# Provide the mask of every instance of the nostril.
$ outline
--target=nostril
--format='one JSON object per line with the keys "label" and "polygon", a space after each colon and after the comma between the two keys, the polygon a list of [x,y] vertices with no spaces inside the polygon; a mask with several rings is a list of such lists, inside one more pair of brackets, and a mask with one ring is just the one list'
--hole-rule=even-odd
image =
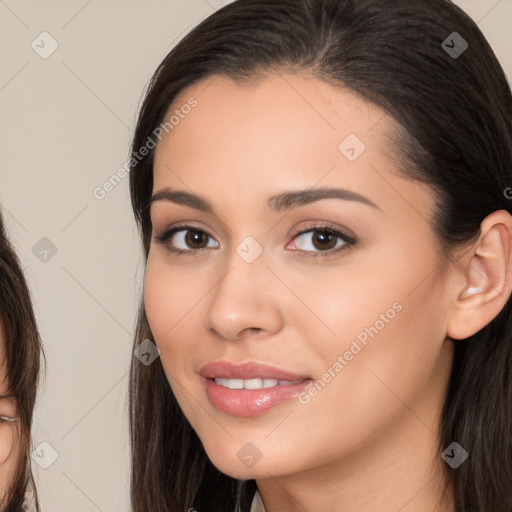
{"label": "nostril", "polygon": [[242,333],[248,332],[253,333],[258,333],[258,334],[262,332],[262,330],[261,328],[251,327],[252,328],[247,328],[242,331]]}

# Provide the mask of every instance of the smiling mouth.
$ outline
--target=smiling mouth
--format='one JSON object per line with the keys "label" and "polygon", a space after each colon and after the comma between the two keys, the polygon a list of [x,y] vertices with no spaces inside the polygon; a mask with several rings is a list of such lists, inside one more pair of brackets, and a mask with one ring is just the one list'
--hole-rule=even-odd
{"label": "smiling mouth", "polygon": [[212,406],[224,413],[232,416],[245,417],[251,417],[260,415],[273,408],[289,402],[311,383],[312,379],[309,375],[295,373],[266,363],[252,362],[235,363],[226,360],[211,362],[201,367],[198,372],[201,377],[206,396]]}
{"label": "smiling mouth", "polygon": [[310,377],[305,374],[296,374],[269,364],[254,362],[246,362],[237,364],[226,360],[222,360],[209,363],[204,366],[197,372],[204,377],[211,379],[222,379],[218,384],[223,385],[232,389],[255,389],[250,387],[256,385],[256,389],[275,386],[280,384],[283,385],[302,381]]}
{"label": "smiling mouth", "polygon": [[253,390],[272,388],[278,386],[288,386],[300,383],[301,382],[306,379],[293,380],[263,379],[259,378],[243,379],[232,379],[217,377],[213,379],[215,383],[225,388],[233,390],[242,390],[240,389]]}
{"label": "smiling mouth", "polygon": [[308,386],[313,380],[309,378],[302,378],[294,381],[281,379],[263,378],[235,378],[213,377],[203,377],[203,382],[206,395],[210,403],[218,410],[231,416],[250,417],[258,416],[276,407],[289,402]]}

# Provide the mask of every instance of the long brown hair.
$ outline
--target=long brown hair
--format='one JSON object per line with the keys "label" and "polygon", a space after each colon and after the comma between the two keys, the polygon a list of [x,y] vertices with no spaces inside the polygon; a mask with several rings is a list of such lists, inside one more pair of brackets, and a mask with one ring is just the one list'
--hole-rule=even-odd
{"label": "long brown hair", "polygon": [[0,210],[0,327],[4,343],[6,360],[5,364],[6,376],[9,386],[9,393],[1,398],[10,397],[16,401],[19,419],[13,427],[16,428],[16,443],[18,443],[18,457],[14,478],[5,498],[0,504],[0,512],[17,512],[26,511],[28,491],[32,494],[32,506],[38,511],[40,510],[36,488],[31,468],[31,428],[40,370],[40,356],[44,355],[28,286],[19,260],[7,236]]}
{"label": "long brown hair", "polygon": [[[393,145],[402,176],[429,183],[438,198],[433,227],[448,260],[458,243],[472,240],[478,234],[483,218],[500,208],[512,212],[511,202],[504,194],[512,169],[512,98],[509,84],[491,47],[473,20],[449,0],[237,0],[206,18],[170,51],[151,78],[138,118],[132,146],[134,156],[152,138],[177,95],[187,87],[210,76],[224,75],[240,83],[258,78],[266,71],[287,70],[305,71],[333,85],[348,88],[385,110],[400,126]],[[447,476],[453,481],[458,511],[512,511],[512,307],[510,299],[497,317],[483,329],[468,339],[455,341],[454,361],[443,412],[439,454],[455,440],[471,455],[458,469],[446,468]],[[131,494],[134,512],[182,512],[193,507],[198,511],[247,512],[256,488],[254,480],[238,481],[219,472],[209,460],[199,440],[175,400],[159,359],[148,367],[133,358],[130,379],[130,428],[132,455]],[[130,188],[133,209],[147,259],[152,229],[148,207],[153,185],[153,148],[146,157],[131,159]],[[141,301],[134,344],[153,336]]]}

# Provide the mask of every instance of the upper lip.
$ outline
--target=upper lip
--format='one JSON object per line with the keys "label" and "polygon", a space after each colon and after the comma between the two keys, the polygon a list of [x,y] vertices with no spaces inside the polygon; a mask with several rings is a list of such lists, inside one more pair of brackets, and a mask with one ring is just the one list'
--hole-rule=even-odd
{"label": "upper lip", "polygon": [[307,375],[295,374],[271,365],[253,362],[249,362],[238,364],[232,363],[228,361],[217,361],[203,365],[199,371],[202,376],[208,378],[248,379],[258,378],[263,379],[289,380],[291,381],[309,379]]}

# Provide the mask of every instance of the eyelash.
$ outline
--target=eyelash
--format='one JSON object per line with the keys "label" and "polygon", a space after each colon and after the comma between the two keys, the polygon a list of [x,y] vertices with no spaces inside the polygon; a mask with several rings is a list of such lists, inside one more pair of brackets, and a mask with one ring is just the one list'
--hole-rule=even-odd
{"label": "eyelash", "polygon": [[[353,247],[357,242],[357,240],[336,228],[330,225],[323,223],[324,224],[312,226],[295,234],[292,240],[294,240],[305,233],[323,232],[341,239],[345,244],[337,249],[332,249],[325,251],[318,251],[314,252],[297,249],[293,252],[302,253],[302,256],[313,257],[328,257]],[[168,229],[159,234],[154,237],[156,242],[162,245],[166,245],[173,235],[181,231],[194,231],[205,234],[210,238],[212,238],[206,231],[190,225],[179,225]],[[186,250],[167,247],[169,251],[177,255],[188,255],[190,256],[197,255],[211,248],[192,249]]]}

